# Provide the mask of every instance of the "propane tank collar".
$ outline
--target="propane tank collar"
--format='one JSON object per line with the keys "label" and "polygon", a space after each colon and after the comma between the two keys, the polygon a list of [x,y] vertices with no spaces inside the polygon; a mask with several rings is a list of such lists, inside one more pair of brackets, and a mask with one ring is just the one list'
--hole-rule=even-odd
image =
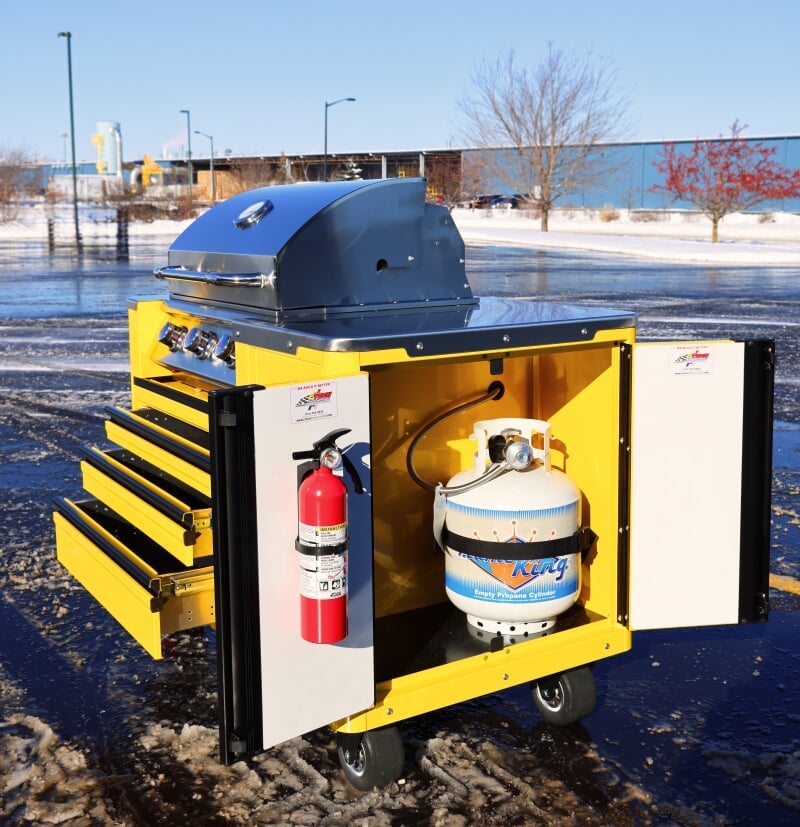
{"label": "propane tank collar", "polygon": [[447,487],[443,485],[438,486],[437,490],[446,496],[460,494],[480,486],[499,476],[512,468],[507,461],[503,460],[504,461],[491,465],[485,473],[476,479],[461,485]]}

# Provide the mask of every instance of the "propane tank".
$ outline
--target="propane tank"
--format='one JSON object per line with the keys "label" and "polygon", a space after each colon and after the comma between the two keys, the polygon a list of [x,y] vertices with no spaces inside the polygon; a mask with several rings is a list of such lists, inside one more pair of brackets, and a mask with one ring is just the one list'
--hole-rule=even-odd
{"label": "propane tank", "polygon": [[343,429],[330,433],[314,444],[312,450],[293,453],[293,459],[311,459],[313,467],[303,478],[298,489],[298,533],[296,545],[299,561],[300,587],[300,633],[302,638],[312,643],[329,644],[343,640],[348,633],[347,578],[347,489],[342,479],[332,472],[342,461],[342,455],[334,441],[349,430]]}
{"label": "propane tank", "polygon": [[473,467],[456,474],[438,494],[445,497],[443,542],[445,549],[445,585],[448,599],[467,615],[468,624],[478,629],[510,636],[545,632],[555,624],[556,617],[575,604],[581,585],[581,553],[595,538],[588,528],[580,532],[580,491],[564,472],[552,467],[550,453],[550,424],[537,419],[503,418],[475,422],[472,437],[477,443]]}

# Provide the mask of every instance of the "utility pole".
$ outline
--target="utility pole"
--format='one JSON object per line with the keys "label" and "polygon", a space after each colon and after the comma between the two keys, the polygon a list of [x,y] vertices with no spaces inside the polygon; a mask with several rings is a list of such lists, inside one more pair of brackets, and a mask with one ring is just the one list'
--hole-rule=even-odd
{"label": "utility pole", "polygon": [[191,208],[192,202],[192,195],[193,173],[192,161],[191,142],[190,110],[186,109],[183,109],[179,111],[186,115],[187,127],[187,158],[188,174],[189,196],[189,205]]}
{"label": "utility pole", "polygon": [[78,255],[82,255],[82,242],[80,232],[77,190],[77,171],[75,145],[74,111],[73,100],[72,63],[71,54],[71,31],[57,33],[59,38],[64,37],[67,42],[68,74],[71,148],[72,172],[73,206],[76,244]]}
{"label": "utility pole", "polygon": [[355,102],[355,97],[347,97],[345,98],[341,98],[331,102],[325,102],[324,133],[324,151],[323,174],[323,181],[328,181],[328,109],[332,106],[336,105],[342,102]]}

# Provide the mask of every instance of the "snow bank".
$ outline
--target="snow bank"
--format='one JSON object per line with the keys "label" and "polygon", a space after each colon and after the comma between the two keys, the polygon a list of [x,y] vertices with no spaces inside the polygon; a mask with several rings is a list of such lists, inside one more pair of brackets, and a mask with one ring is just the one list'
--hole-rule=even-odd
{"label": "snow bank", "polygon": [[[635,256],[660,260],[740,265],[800,265],[800,216],[783,213],[771,214],[765,219],[758,215],[734,214],[726,217],[720,224],[720,241],[715,244],[710,241],[711,223],[697,213],[640,213],[619,210],[619,217],[611,221],[602,220],[603,210],[557,210],[551,214],[548,233],[541,232],[539,220],[524,211],[485,209],[481,210],[455,209],[453,215],[456,225],[467,243],[520,245],[540,249],[567,249]],[[642,215],[658,220],[642,220]]]}
{"label": "snow bank", "polygon": [[[57,238],[74,236],[74,221],[72,207],[64,204],[54,205],[37,204],[21,208],[18,212],[16,220],[6,223],[0,223],[0,241],[47,241],[48,221],[53,221]],[[79,216],[81,235],[85,240],[107,238],[111,241],[116,240],[117,226],[115,221],[107,219],[113,216],[113,211],[100,208],[92,209],[81,206]],[[150,222],[130,222],[128,230],[129,237],[156,236],[177,237],[192,221],[157,220]]]}
{"label": "snow bank", "polygon": [[[697,212],[577,210],[555,210],[551,215],[549,232],[541,233],[538,219],[523,210],[495,209],[472,210],[459,208],[453,211],[455,223],[467,243],[481,244],[510,244],[542,249],[570,249],[641,257],[660,260],[741,265],[800,265],[800,215],[785,213],[728,215],[720,224],[720,243],[711,244],[711,223]],[[0,241],[42,241],[47,239],[48,218],[55,217],[57,237],[69,237],[73,232],[71,209],[63,204],[56,206],[39,204],[22,210],[16,221],[0,225]],[[129,226],[129,238],[159,236],[170,241],[181,233],[192,221],[157,220],[152,222],[132,222]],[[82,210],[81,233],[85,240],[108,238],[110,244],[116,237],[116,223],[103,221],[104,210]]]}

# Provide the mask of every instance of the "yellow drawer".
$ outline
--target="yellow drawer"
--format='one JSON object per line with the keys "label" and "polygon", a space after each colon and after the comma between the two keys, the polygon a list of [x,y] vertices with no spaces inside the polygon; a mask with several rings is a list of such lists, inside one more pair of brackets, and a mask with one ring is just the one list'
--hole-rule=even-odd
{"label": "yellow drawer", "polygon": [[118,408],[107,408],[110,419],[106,422],[106,433],[109,440],[192,488],[208,499],[211,495],[210,454],[208,447],[208,435],[199,429],[151,409],[143,409],[129,412]]}
{"label": "yellow drawer", "polygon": [[213,568],[209,566],[197,568],[173,567],[174,561],[170,555],[103,505],[93,500],[77,503],[59,498],[55,514],[57,557],[64,566],[145,649],[154,659],[162,658],[162,635],[213,623],[215,619]]}
{"label": "yellow drawer", "polygon": [[96,448],[88,448],[83,450],[86,458],[81,464],[84,489],[91,495],[101,501],[165,549],[184,565],[191,566],[200,559],[212,556],[211,514],[210,503],[190,489],[129,452],[123,450],[102,452]]}
{"label": "yellow drawer", "polygon": [[208,393],[221,387],[197,377],[192,377],[190,384],[182,374],[174,374],[166,376],[146,378],[134,377],[132,389],[133,404],[135,408],[148,407],[158,410],[203,430],[208,431]]}

